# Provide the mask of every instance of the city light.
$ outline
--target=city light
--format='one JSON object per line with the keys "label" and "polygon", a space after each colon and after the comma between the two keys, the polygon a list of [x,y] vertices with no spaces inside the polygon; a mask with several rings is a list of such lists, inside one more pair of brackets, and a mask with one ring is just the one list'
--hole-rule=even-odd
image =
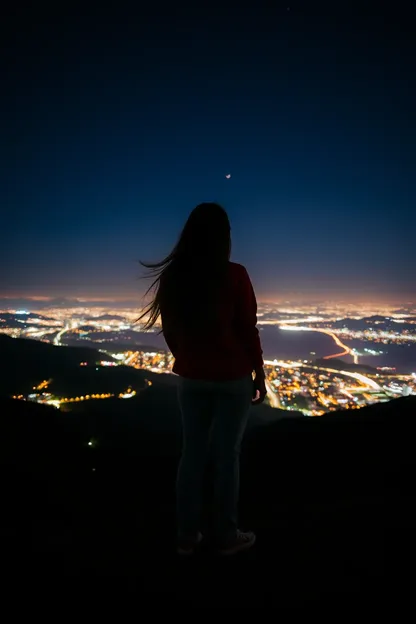
{"label": "city light", "polygon": [[[294,358],[279,357],[280,348],[277,342],[275,357],[265,360],[267,400],[272,407],[300,412],[309,416],[317,416],[340,409],[356,409],[365,405],[416,393],[416,373],[400,369],[390,355],[388,345],[404,345],[411,349],[416,349],[416,305],[400,313],[393,305],[370,305],[346,303],[292,304],[258,303],[258,328],[270,332],[275,326],[278,331],[323,334],[332,340],[333,348],[323,352],[315,344]],[[142,325],[134,323],[140,311],[128,308],[112,310],[108,307],[87,305],[83,308],[50,308],[46,310],[11,310],[0,311],[0,331],[14,338],[28,337],[60,347],[68,344],[96,347],[103,355],[94,361],[79,361],[79,367],[88,367],[100,374],[101,369],[122,365],[159,374],[172,374],[173,356],[166,348],[144,348],[137,345],[143,342],[143,336],[134,337],[142,331]],[[83,404],[92,400],[117,399],[130,399],[152,385],[152,380],[144,380],[145,386],[121,388],[115,392],[94,393],[94,389],[75,396],[54,395],[54,381],[50,379],[38,379],[30,391],[16,393],[13,398],[47,404],[59,409],[67,404]],[[354,365],[366,364],[369,368],[354,370],[336,360]],[[23,318],[15,318],[9,326],[8,318],[14,314]],[[152,345],[151,331],[148,335],[148,344]],[[326,349],[332,343],[325,341]],[[304,341],[300,336],[299,345]]]}

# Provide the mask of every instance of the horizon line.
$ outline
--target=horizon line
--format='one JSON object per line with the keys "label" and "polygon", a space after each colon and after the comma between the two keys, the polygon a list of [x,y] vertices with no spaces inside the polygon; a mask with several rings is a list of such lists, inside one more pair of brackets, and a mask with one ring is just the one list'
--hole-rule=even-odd
{"label": "horizon line", "polygon": [[[365,305],[386,304],[392,305],[397,304],[405,304],[416,305],[416,299],[414,295],[406,294],[387,297],[382,295],[366,296],[365,298],[361,295],[352,296],[347,294],[333,294],[329,293],[325,294],[315,294],[310,293],[302,295],[300,292],[289,292],[276,295],[257,295],[257,300],[259,304],[279,304],[291,302],[295,303],[344,303]],[[69,304],[73,303],[84,304],[113,304],[122,303],[140,306],[140,302],[143,301],[143,295],[136,295],[128,294],[124,296],[100,296],[88,297],[81,295],[0,295],[0,302],[14,301],[20,299],[32,303],[52,303],[57,300],[61,300],[63,304],[67,300]]]}

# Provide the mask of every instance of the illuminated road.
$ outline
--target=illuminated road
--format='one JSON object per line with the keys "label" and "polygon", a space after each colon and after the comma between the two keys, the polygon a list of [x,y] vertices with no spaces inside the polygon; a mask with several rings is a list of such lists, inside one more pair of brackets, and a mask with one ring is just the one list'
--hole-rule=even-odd
{"label": "illuminated road", "polygon": [[338,336],[328,329],[318,328],[313,328],[301,326],[281,326],[280,329],[295,331],[313,331],[326,334],[331,337],[334,341],[340,348],[344,349],[342,352],[323,357],[325,360],[337,358],[348,355],[351,355],[355,364],[359,363],[358,362],[358,356],[355,354],[353,349],[342,343]]}
{"label": "illuminated road", "polygon": [[131,365],[132,361],[137,357],[138,353],[139,352],[134,352],[129,356],[128,357],[124,362],[124,365],[128,365],[127,366]]}
{"label": "illuminated road", "polygon": [[58,346],[62,346],[61,339],[63,334],[69,331],[75,330],[77,326],[78,325],[74,323],[69,327],[64,327],[56,336],[54,340],[54,345]]}
{"label": "illuminated road", "polygon": [[300,366],[307,368],[312,368],[312,369],[325,371],[337,374],[341,374],[355,379],[375,390],[379,391],[381,390],[381,386],[373,380],[366,376],[359,373],[352,372],[343,370],[339,370],[330,368],[314,366],[309,364],[301,364]]}
{"label": "illuminated road", "polygon": [[328,360],[326,359],[331,359],[340,357],[346,355],[352,355],[354,363],[358,365],[358,356],[354,353],[352,349],[343,343],[341,341],[334,333],[329,330],[321,329],[317,329],[315,330],[328,335],[333,339],[338,346],[344,349],[344,351],[340,353],[332,355],[326,356],[322,359]]}
{"label": "illuminated road", "polygon": [[266,380],[267,395],[269,398],[270,403],[271,407],[276,408],[281,408],[280,400],[277,393],[274,392],[269,382]]}
{"label": "illuminated road", "polygon": [[63,334],[67,331],[68,331],[68,328],[63,328],[56,336],[54,339],[54,345],[59,346],[61,346],[61,339]]}

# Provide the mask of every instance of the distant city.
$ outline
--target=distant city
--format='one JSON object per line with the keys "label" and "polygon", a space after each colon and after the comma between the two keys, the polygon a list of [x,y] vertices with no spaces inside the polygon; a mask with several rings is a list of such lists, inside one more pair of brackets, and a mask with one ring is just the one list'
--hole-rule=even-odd
{"label": "distant city", "polygon": [[[366,405],[390,400],[401,396],[416,395],[416,305],[410,304],[399,306],[332,303],[304,304],[279,303],[258,303],[258,323],[264,351],[268,393],[267,400],[272,407],[300,412],[308,416],[318,416],[341,409],[357,409]],[[173,358],[157,326],[152,332],[142,332],[142,326],[134,322],[140,312],[137,308],[78,302],[66,308],[63,304],[48,307],[44,301],[40,306],[35,301],[20,309],[5,308],[0,311],[0,332],[14,338],[28,338],[59,346],[79,346],[97,348],[103,357],[93,365],[100,367],[123,365],[156,373],[171,374]],[[61,396],[48,392],[49,380],[41,380],[27,393],[12,395],[17,399],[30,400],[59,407],[66,403],[114,397],[127,399],[136,395],[135,387],[128,387],[121,393],[108,392],[78,396]],[[80,361],[78,366],[89,366],[92,364]]]}

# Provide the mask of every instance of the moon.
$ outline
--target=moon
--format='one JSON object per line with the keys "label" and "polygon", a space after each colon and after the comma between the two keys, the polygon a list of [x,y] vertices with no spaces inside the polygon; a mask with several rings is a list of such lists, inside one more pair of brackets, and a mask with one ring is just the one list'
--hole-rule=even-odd
{"label": "moon", "polygon": [[231,178],[231,174],[226,174],[225,177],[226,179],[230,179]]}

